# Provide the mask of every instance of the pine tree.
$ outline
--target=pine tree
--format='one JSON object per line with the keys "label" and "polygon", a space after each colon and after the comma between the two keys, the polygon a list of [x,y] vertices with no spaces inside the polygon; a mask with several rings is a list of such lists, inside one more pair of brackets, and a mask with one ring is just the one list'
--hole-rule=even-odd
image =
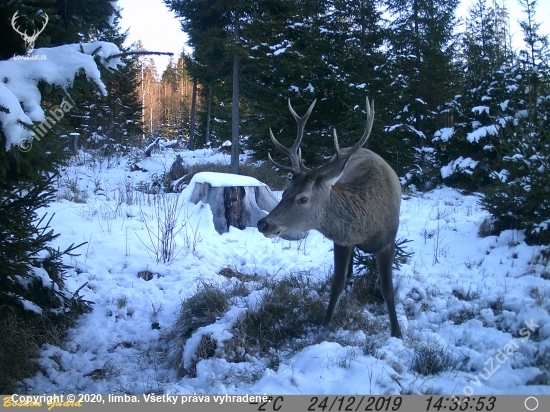
{"label": "pine tree", "polygon": [[141,96],[142,108],[142,121],[145,133],[148,137],[154,135],[159,131],[162,113],[159,96],[159,75],[154,60],[149,57],[142,56],[138,59],[139,63],[139,72],[138,76],[139,82],[139,92]]}
{"label": "pine tree", "polygon": [[159,85],[161,89],[162,123],[160,130],[160,136],[168,140],[183,140],[190,132],[190,112],[192,92],[192,83],[189,78],[185,62],[185,56],[181,55],[175,63],[171,58],[167,67],[163,73]]}

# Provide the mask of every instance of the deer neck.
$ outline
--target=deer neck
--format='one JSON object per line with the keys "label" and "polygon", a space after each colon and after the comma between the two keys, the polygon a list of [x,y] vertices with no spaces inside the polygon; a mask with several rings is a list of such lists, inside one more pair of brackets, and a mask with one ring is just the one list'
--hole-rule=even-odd
{"label": "deer neck", "polygon": [[326,206],[319,214],[319,225],[316,229],[329,239],[340,245],[345,245],[352,244],[355,240],[355,228],[353,222],[357,207],[357,202],[358,196],[354,195],[353,191],[348,190],[340,185],[336,184],[331,189]]}

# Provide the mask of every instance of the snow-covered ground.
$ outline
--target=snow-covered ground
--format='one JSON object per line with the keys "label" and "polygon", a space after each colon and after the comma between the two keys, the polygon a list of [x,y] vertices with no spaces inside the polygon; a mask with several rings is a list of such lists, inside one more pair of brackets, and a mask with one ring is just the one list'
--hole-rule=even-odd
{"label": "snow-covered ground", "polygon": [[[394,274],[398,317],[404,335],[403,340],[389,337],[389,330],[378,336],[376,357],[364,353],[365,333],[355,333],[355,343],[347,346],[328,340],[307,346],[271,370],[260,362],[231,363],[216,356],[197,363],[197,377],[180,377],[165,364],[157,349],[166,333],[172,329],[183,300],[194,294],[199,282],[228,283],[227,279],[217,273],[228,266],[241,272],[274,278],[305,270],[313,277],[325,279],[332,269],[332,243],[313,230],[303,242],[266,239],[255,228],[233,229],[220,236],[214,229],[209,206],[185,203],[186,193],[170,195],[168,202],[180,202],[179,222],[184,223],[176,238],[175,258],[166,264],[154,257],[157,201],[154,195],[134,190],[150,181],[150,174],[166,172],[177,154],[168,149],[139,164],[149,172],[130,172],[125,158],[114,168],[82,158],[66,169],[60,179],[60,199],[44,211],[55,214],[51,225],[61,236],[55,241],[62,248],[72,243],[89,242],[80,248],[80,256],[66,259],[72,266],[66,281],[69,290],[79,290],[85,299],[94,302],[92,313],[82,315],[62,346],[43,347],[41,360],[46,372],[25,381],[31,393],[139,393],[322,394],[398,394],[402,393],[489,394],[550,394],[550,386],[538,384],[543,373],[548,373],[550,356],[540,356],[550,352],[550,267],[544,267],[539,248],[525,245],[521,233],[511,231],[480,239],[477,231],[487,215],[479,206],[477,196],[466,196],[446,187],[422,194],[404,194],[398,238],[412,240],[406,247],[415,254]],[[421,344],[436,344],[462,363],[462,367],[430,376],[419,375],[410,369],[415,353]],[[247,301],[259,298],[257,293],[234,303],[226,315],[207,327],[221,342]],[[229,157],[210,150],[180,153],[187,164],[210,161],[227,162]],[[194,338],[188,339],[184,360],[193,355]],[[155,274],[149,281],[137,274],[145,270]],[[81,203],[65,200],[76,194]],[[385,310],[380,321],[388,322]]]}

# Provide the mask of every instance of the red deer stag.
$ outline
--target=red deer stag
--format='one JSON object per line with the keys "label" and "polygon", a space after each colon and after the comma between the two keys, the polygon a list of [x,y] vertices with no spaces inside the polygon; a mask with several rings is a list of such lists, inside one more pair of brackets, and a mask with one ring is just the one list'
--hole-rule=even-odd
{"label": "red deer stag", "polygon": [[395,172],[381,157],[369,150],[362,148],[371,133],[374,116],[374,104],[370,104],[367,97],[367,123],[363,136],[353,147],[340,149],[337,135],[334,129],[334,144],[336,153],[325,165],[312,169],[304,166],[299,148],[303,136],[305,125],[317,101],[313,102],[303,117],[298,116],[289,102],[289,109],[298,126],[297,138],[292,147],[288,148],[279,143],[270,129],[270,135],[274,145],[289,156],[292,166],[286,166],[276,163],[269,154],[269,159],[275,166],[293,173],[291,185],[284,191],[281,202],[265,217],[257,222],[258,229],[265,237],[275,237],[289,233],[315,229],[334,242],[334,271],[330,299],[322,326],[329,326],[339,297],[352,273],[352,257],[355,246],[365,252],[375,254],[381,285],[382,294],[387,306],[391,329],[391,337],[401,337],[401,331],[396,316],[392,275],[392,267],[395,249],[395,237],[398,229],[401,194],[400,182]]}

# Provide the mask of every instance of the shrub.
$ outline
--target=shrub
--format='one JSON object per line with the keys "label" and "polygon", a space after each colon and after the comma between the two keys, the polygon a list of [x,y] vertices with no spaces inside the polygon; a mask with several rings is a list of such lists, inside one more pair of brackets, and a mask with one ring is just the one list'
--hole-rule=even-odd
{"label": "shrub", "polygon": [[53,215],[47,219],[47,215],[39,217],[37,211],[45,206],[54,198],[53,177],[46,174],[35,175],[31,181],[3,179],[0,172],[0,306],[5,315],[0,323],[1,344],[0,357],[1,374],[0,381],[0,393],[14,393],[13,388],[22,378],[34,373],[36,369],[33,359],[38,358],[38,348],[44,343],[51,343],[55,340],[49,330],[60,330],[53,335],[59,335],[72,321],[75,316],[90,309],[89,302],[82,300],[78,294],[67,291],[64,285],[64,281],[68,267],[62,261],[64,255],[74,255],[74,251],[81,245],[71,245],[64,250],[56,249],[50,246],[52,241],[58,237],[49,226]]}
{"label": "shrub", "polygon": [[[255,275],[245,275],[232,268],[223,268],[219,273],[231,280],[229,286],[221,288],[203,281],[195,294],[183,302],[180,315],[168,337],[172,343],[171,347],[170,362],[180,375],[194,375],[197,362],[215,356],[221,356],[229,362],[258,362],[267,367],[276,368],[281,361],[301,349],[322,339],[336,341],[344,345],[358,343],[352,334],[339,333],[333,334],[320,327],[325,314],[329,296],[329,279],[319,280],[314,278],[307,272],[300,272],[286,275],[281,280],[262,279]],[[263,292],[261,298],[256,306],[250,306],[239,315],[229,330],[231,337],[223,342],[223,351],[215,351],[222,343],[208,333],[203,334],[195,351],[193,363],[184,370],[182,363],[183,349],[188,339],[192,337],[199,328],[213,323],[228,310],[230,298],[249,296],[252,290]],[[382,321],[369,321],[365,315],[365,305],[356,298],[361,294],[354,291],[341,298],[332,320],[332,328],[354,332],[362,329],[367,336],[379,335],[388,329]]]}

